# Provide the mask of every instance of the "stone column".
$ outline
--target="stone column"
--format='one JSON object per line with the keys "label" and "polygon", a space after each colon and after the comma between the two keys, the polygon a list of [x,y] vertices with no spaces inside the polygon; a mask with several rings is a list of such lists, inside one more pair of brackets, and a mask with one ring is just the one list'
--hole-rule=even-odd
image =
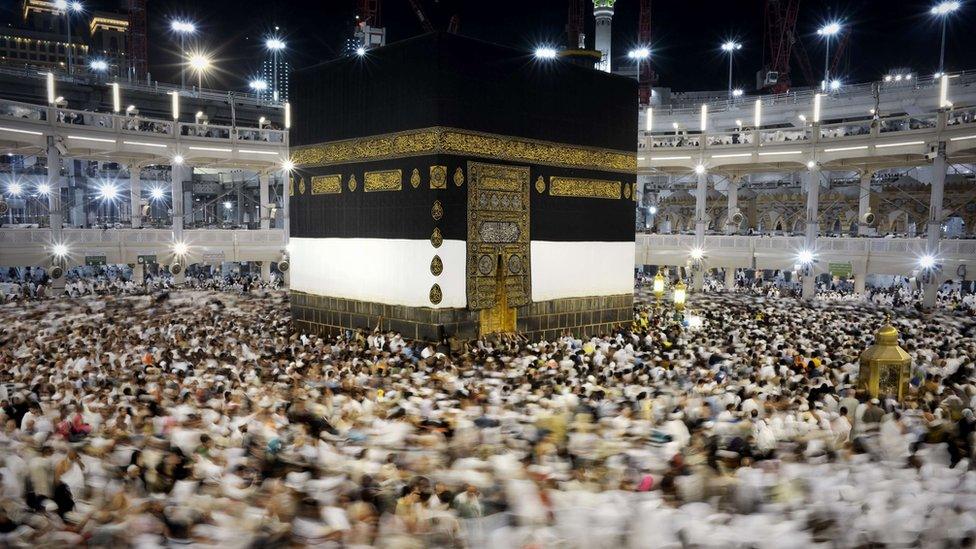
{"label": "stone column", "polygon": [[725,272],[725,285],[727,290],[731,291],[735,286],[735,279],[736,267],[726,267]]}
{"label": "stone column", "polygon": [[259,212],[260,226],[261,229],[270,229],[270,194],[269,190],[270,174],[263,173],[259,173],[259,200],[260,208]]}
{"label": "stone column", "polygon": [[870,200],[871,184],[873,172],[869,170],[865,170],[860,175],[859,189],[858,226],[857,236],[861,237],[873,235],[874,229],[863,221],[870,208]]}
{"label": "stone column", "polygon": [[132,281],[139,285],[143,285],[145,278],[145,265],[137,262],[134,266],[132,270]]}
{"label": "stone column", "polygon": [[854,289],[855,293],[859,295],[863,299],[866,289],[866,279],[867,273],[854,273]]}
{"label": "stone column", "polygon": [[240,182],[234,181],[236,204],[234,212],[235,216],[235,223],[240,226],[244,221],[244,208],[243,191],[245,183],[243,177]]}
{"label": "stone column", "polygon": [[[55,136],[47,136],[47,185],[51,188],[48,196],[49,224],[51,236],[50,240],[52,244],[65,244],[63,234],[63,220],[61,196],[64,183],[64,179],[61,175],[62,156],[56,145]],[[52,295],[60,295],[64,290],[66,283],[65,276],[52,281]],[[64,270],[68,267],[67,257],[62,258]],[[45,264],[45,268],[50,267]]]}
{"label": "stone column", "polygon": [[[817,243],[819,232],[819,209],[820,169],[819,164],[815,164],[803,174],[807,189],[807,202],[805,216],[805,235],[804,248],[816,257]],[[816,277],[816,270],[815,263],[805,267],[802,285],[802,296],[804,300],[811,300],[815,297],[816,287],[815,283]]]}
{"label": "stone column", "polygon": [[728,208],[726,228],[726,234],[729,235],[737,234],[739,229],[739,224],[733,223],[732,218],[738,208],[738,192],[741,181],[741,176],[736,174],[730,177],[729,182],[727,198]]}
{"label": "stone column", "polygon": [[[185,242],[184,235],[184,222],[185,218],[183,190],[183,184],[188,172],[192,174],[192,169],[184,167],[182,164],[173,164],[171,167],[171,187],[172,209],[172,223],[173,243],[180,243]],[[181,284],[185,282],[185,278],[186,258],[179,258],[184,264],[184,270],[180,273],[174,276],[174,283]],[[192,182],[192,175],[190,177]]]}
{"label": "stone column", "polygon": [[[283,183],[282,192],[282,221],[284,236],[284,244],[286,248],[290,240],[290,227],[289,206],[291,190],[291,182],[292,174],[286,170],[279,171]],[[288,288],[290,284],[290,269],[283,273],[283,287]]]}
{"label": "stone column", "polygon": [[[706,206],[708,186],[708,174],[703,169],[697,176],[696,200],[695,215],[695,247],[699,250],[704,250],[705,239],[705,235],[707,227]],[[704,259],[697,269],[693,268],[694,273],[693,282],[693,290],[699,292],[703,289],[704,277]]]}
{"label": "stone column", "polygon": [[130,185],[129,194],[131,213],[131,228],[142,228],[142,211],[141,188],[141,167],[135,163],[129,166],[130,180]]}
{"label": "stone column", "polygon": [[[930,210],[927,228],[925,251],[927,255],[936,259],[936,263],[940,264],[939,251],[943,218],[943,211],[944,191],[947,169],[946,142],[939,142],[936,156],[933,162],[930,201]],[[935,307],[938,289],[942,278],[941,273],[933,269],[923,274],[923,308],[930,309]]]}
{"label": "stone column", "polygon": [[262,261],[260,274],[262,282],[269,282],[271,279],[271,261],[264,260],[266,261]]}

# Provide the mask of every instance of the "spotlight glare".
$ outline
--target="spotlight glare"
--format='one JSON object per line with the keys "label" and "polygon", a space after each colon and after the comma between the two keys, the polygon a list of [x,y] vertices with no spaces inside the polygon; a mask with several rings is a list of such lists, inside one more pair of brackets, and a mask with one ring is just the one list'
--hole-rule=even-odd
{"label": "spotlight glare", "polygon": [[108,63],[105,60],[97,59],[91,61],[89,65],[93,71],[102,72],[107,71],[109,67]]}
{"label": "spotlight glare", "polygon": [[632,50],[628,53],[628,57],[632,59],[640,60],[644,60],[650,57],[650,49],[642,47]]}
{"label": "spotlight glare", "polygon": [[23,188],[21,184],[16,182],[14,182],[9,184],[8,191],[11,195],[15,196],[19,196],[23,192]]}
{"label": "spotlight glare", "polygon": [[39,185],[38,184],[37,191],[40,195],[46,195],[50,194],[51,190],[51,186],[45,183],[43,183]]}
{"label": "spotlight glare", "polygon": [[694,171],[697,175],[701,175],[705,173],[706,169],[704,165],[700,164],[699,164],[695,166]]}
{"label": "spotlight glare", "polygon": [[367,51],[365,47],[362,46],[358,46],[356,50],[356,54],[361,57],[365,55]]}
{"label": "spotlight glare", "polygon": [[734,97],[741,97],[744,93],[745,92],[741,89],[736,89],[732,91]]}
{"label": "spotlight glare", "polygon": [[189,247],[186,243],[182,242],[175,242],[173,245],[173,252],[178,256],[184,256],[189,252]]}
{"label": "spotlight glare", "polygon": [[264,91],[269,87],[266,81],[262,79],[253,79],[249,84],[250,88],[256,91]]}
{"label": "spotlight glare", "polygon": [[171,22],[171,30],[178,33],[184,33],[191,34],[196,32],[196,27],[194,23],[187,21],[175,20]]}
{"label": "spotlight glare", "polygon": [[172,161],[174,165],[182,165],[184,161],[184,157],[182,155],[178,154],[173,157]]}
{"label": "spotlight glare", "polygon": [[814,257],[812,252],[808,250],[803,250],[799,252],[798,257],[799,263],[803,265],[808,265],[814,262]]}
{"label": "spotlight glare", "polygon": [[961,3],[958,1],[944,1],[931,8],[931,14],[939,16],[945,16],[957,10],[961,7]]}
{"label": "spotlight glare", "polygon": [[841,24],[835,21],[829,23],[818,29],[817,34],[823,36],[831,36],[835,35],[840,32],[841,28]]}
{"label": "spotlight glare", "polygon": [[266,47],[270,50],[275,51],[285,49],[286,45],[284,41],[277,37],[272,37],[266,40]]}
{"label": "spotlight glare", "polygon": [[156,200],[161,200],[164,196],[164,192],[162,188],[158,187],[155,187],[150,190],[150,195],[151,199]]}
{"label": "spotlight glare", "polygon": [[652,215],[656,215],[658,211],[657,207],[653,206],[651,206],[649,210],[650,214]]}
{"label": "spotlight glare", "polygon": [[223,202],[223,207],[228,210],[232,209],[234,207],[233,206],[232,202],[228,201],[224,201],[226,202]]}
{"label": "spotlight glare", "polygon": [[558,53],[556,49],[549,47],[540,47],[535,50],[535,54],[536,58],[543,59],[554,59],[557,57]]}
{"label": "spotlight glare", "polygon": [[202,53],[195,53],[190,56],[189,63],[190,66],[194,71],[201,72],[205,71],[210,68],[212,61],[208,56]]}
{"label": "spotlight glare", "polygon": [[839,89],[841,87],[841,83],[840,81],[835,79],[830,82],[830,89],[835,91]]}
{"label": "spotlight glare", "polygon": [[68,247],[62,243],[52,245],[52,251],[53,255],[59,258],[65,258],[68,254]]}
{"label": "spotlight glare", "polygon": [[919,260],[919,266],[923,269],[927,270],[931,269],[935,267],[936,261],[934,256],[930,255],[923,255]]}
{"label": "spotlight glare", "polygon": [[119,189],[115,186],[110,184],[104,184],[98,187],[99,194],[99,198],[103,200],[113,200],[117,198],[119,193]]}
{"label": "spotlight glare", "polygon": [[702,260],[704,256],[704,249],[696,247],[690,251],[690,255],[693,260],[698,261]]}
{"label": "spotlight glare", "polygon": [[733,41],[728,41],[723,43],[721,47],[722,51],[730,52],[741,49],[742,45]]}
{"label": "spotlight glare", "polygon": [[290,171],[294,170],[295,166],[294,162],[289,159],[290,160],[284,160],[282,163],[282,169],[287,172],[292,172]]}

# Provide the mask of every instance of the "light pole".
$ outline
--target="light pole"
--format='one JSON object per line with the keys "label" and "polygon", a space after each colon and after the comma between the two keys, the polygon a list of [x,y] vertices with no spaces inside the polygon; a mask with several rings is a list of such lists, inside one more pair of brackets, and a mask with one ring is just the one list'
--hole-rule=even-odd
{"label": "light pole", "polygon": [[283,50],[286,46],[284,41],[277,37],[272,37],[266,40],[266,48],[272,52],[272,97],[274,101],[279,101],[279,96],[278,67],[278,61],[279,51]]}
{"label": "light pole", "polygon": [[733,56],[736,51],[742,48],[742,44],[732,41],[728,41],[722,44],[721,49],[727,53],[729,58],[728,92],[730,102],[733,98],[733,87],[732,83],[733,71]]}
{"label": "light pole", "polygon": [[84,8],[80,1],[56,0],[54,4],[56,8],[64,14],[66,18],[67,42],[66,47],[67,69],[69,74],[71,74],[73,66],[72,44],[71,25],[71,19],[72,13],[80,13]]}
{"label": "light pole", "polygon": [[641,47],[628,52],[628,57],[634,60],[637,68],[637,81],[639,87],[640,85],[641,64],[650,58],[650,50],[645,47]]}
{"label": "light pole", "polygon": [[203,73],[211,67],[211,59],[206,55],[202,53],[195,53],[189,58],[190,67],[196,72],[198,79],[198,94],[202,89],[202,79]]}
{"label": "light pole", "polygon": [[[194,23],[188,21],[178,20],[173,20],[171,23],[171,30],[180,36],[180,57],[185,59],[186,55],[185,42],[186,35],[196,33],[196,27]],[[181,89],[185,87],[185,70],[181,64],[180,74],[181,80]]]}
{"label": "light pole", "polygon": [[944,66],[947,24],[947,20],[950,15],[961,7],[961,2],[957,1],[943,1],[931,8],[930,13],[941,18],[941,40],[939,70],[938,75],[941,76],[944,72]]}
{"label": "light pole", "polygon": [[830,49],[830,42],[831,38],[840,32],[842,28],[841,24],[835,21],[829,23],[818,29],[817,34],[824,37],[826,42],[825,63],[825,73],[823,84],[823,88],[826,92],[830,82],[830,59],[829,55]]}

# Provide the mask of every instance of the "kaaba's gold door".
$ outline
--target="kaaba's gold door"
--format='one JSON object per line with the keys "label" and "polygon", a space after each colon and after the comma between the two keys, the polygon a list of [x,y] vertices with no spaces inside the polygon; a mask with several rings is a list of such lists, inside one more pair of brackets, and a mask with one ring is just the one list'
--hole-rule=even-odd
{"label": "kaaba's gold door", "polygon": [[531,297],[529,214],[529,167],[469,162],[468,166],[467,300],[469,310],[479,311],[479,331],[482,335],[499,332],[515,333],[516,329],[516,308],[529,304]]}
{"label": "kaaba's gold door", "polygon": [[514,333],[516,329],[516,309],[508,305],[508,293],[505,278],[502,274],[504,272],[501,254],[497,258],[495,293],[495,303],[492,308],[480,310],[480,335],[495,333]]}

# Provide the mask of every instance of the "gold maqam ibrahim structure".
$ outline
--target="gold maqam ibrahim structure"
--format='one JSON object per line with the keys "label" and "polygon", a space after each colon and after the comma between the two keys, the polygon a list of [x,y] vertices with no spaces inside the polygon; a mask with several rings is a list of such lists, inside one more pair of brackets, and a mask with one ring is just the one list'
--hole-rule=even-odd
{"label": "gold maqam ibrahim structure", "polygon": [[860,367],[857,386],[859,391],[866,391],[873,397],[884,395],[896,396],[899,401],[903,401],[908,393],[908,389],[912,359],[908,353],[898,345],[899,332],[888,322],[876,334],[875,343],[864,351],[860,357]]}

